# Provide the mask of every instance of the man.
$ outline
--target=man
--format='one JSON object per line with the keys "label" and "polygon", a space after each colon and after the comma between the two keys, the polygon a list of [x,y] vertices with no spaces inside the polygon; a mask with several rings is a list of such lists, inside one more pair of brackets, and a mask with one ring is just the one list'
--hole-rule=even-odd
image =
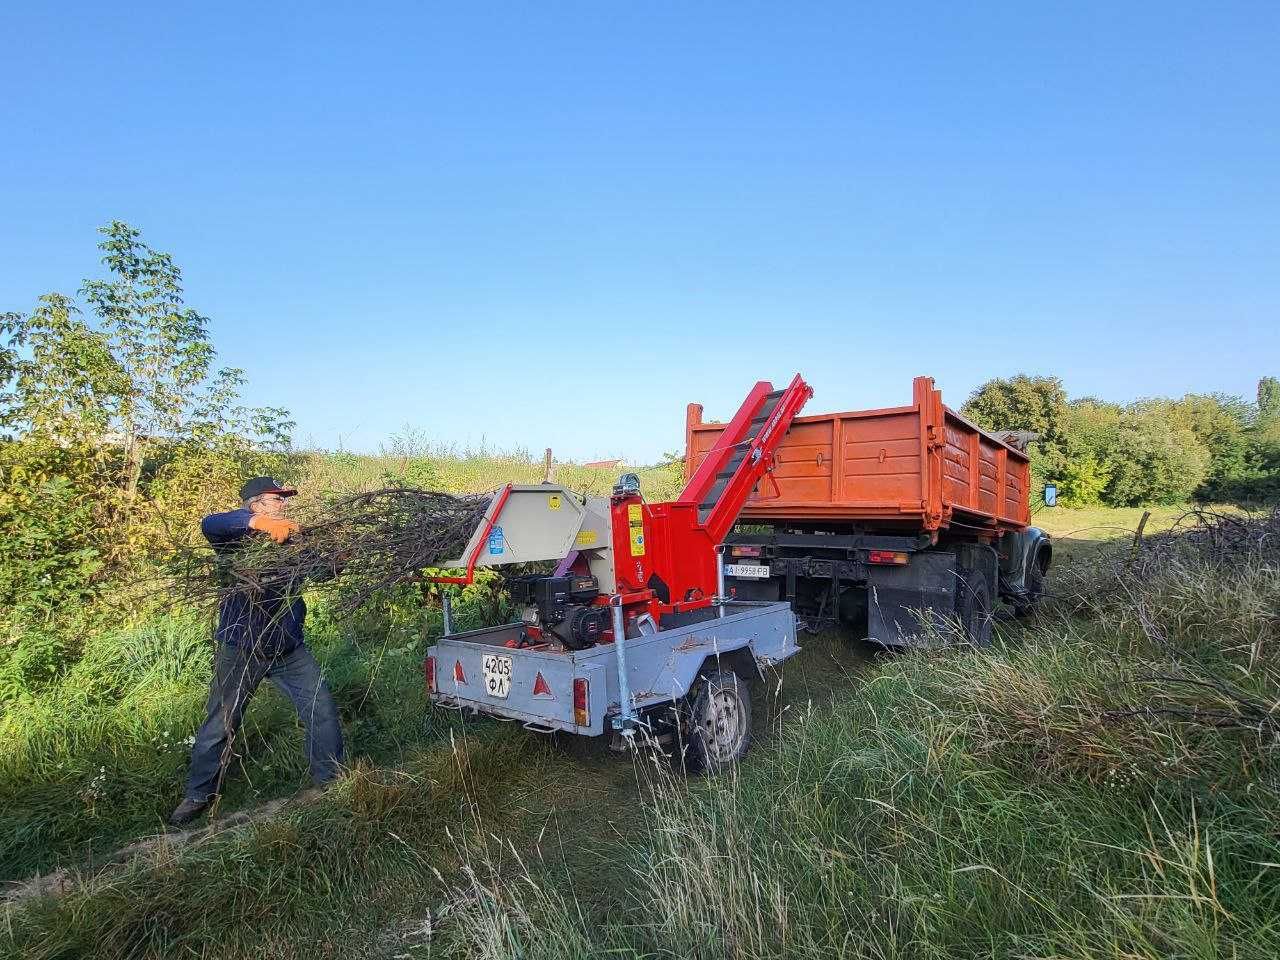
{"label": "man", "polygon": [[[306,611],[297,579],[284,573],[273,576],[269,569],[260,572],[260,587],[230,591],[220,605],[213,674],[204,722],[195,738],[184,799],[170,816],[170,823],[181,826],[197,817],[218,794],[237,730],[251,696],[265,677],[291,699],[305,728],[307,755],[313,780],[322,788],[338,775],[343,757],[343,740],[336,707],[314,657],[304,644],[303,628]],[[248,544],[265,537],[282,545],[298,534],[300,526],[286,518],[287,499],[297,493],[266,477],[256,477],[241,487],[242,508],[204,517],[201,530],[216,552],[221,574],[228,576],[234,556]]]}

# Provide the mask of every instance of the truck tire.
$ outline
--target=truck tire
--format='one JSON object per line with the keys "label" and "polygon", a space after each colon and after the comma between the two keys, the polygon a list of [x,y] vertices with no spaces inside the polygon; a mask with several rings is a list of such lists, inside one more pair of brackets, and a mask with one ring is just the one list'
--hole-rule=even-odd
{"label": "truck tire", "polygon": [[751,704],[749,683],[730,669],[714,669],[702,674],[688,697],[684,728],[683,764],[686,770],[693,773],[717,773],[737,762],[746,754],[751,738]]}
{"label": "truck tire", "polygon": [[960,578],[957,601],[957,610],[965,640],[974,647],[981,648],[989,646],[992,640],[994,613],[991,588],[986,576],[976,569],[963,570]]}

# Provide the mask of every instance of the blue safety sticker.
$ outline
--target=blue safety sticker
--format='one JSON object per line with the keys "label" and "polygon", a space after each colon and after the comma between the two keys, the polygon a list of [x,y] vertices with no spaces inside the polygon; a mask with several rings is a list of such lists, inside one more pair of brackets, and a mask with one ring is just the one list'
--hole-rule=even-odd
{"label": "blue safety sticker", "polygon": [[488,537],[488,550],[489,554],[494,555],[502,554],[505,550],[503,529],[499,526],[495,526],[491,531]]}

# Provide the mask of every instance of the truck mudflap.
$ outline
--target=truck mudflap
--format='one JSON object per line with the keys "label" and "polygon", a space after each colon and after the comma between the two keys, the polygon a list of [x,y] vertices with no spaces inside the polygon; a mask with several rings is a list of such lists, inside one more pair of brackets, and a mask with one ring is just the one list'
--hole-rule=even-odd
{"label": "truck mudflap", "polygon": [[[509,626],[443,638],[427,651],[434,660],[435,689],[431,698],[442,706],[467,709],[524,723],[536,729],[560,730],[596,736],[616,728],[621,706],[615,645],[602,643],[581,652],[502,647],[500,639],[513,631]],[[680,699],[688,693],[706,663],[719,661],[750,679],[751,673],[778,664],[798,652],[796,619],[788,603],[731,602],[719,610],[712,608],[666,618],[678,623],[662,631],[646,627],[626,641],[627,676],[632,710],[636,714]],[[586,681],[585,716],[575,712],[575,681]]]}

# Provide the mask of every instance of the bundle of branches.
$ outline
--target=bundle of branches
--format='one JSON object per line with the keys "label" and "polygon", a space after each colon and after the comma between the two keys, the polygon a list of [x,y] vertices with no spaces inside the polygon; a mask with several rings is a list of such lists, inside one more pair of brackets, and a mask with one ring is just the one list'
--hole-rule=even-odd
{"label": "bundle of branches", "polygon": [[249,537],[234,550],[218,555],[206,549],[178,557],[178,597],[187,603],[216,602],[238,592],[252,597],[338,582],[342,589],[334,591],[338,612],[351,612],[392,587],[416,579],[424,569],[459,557],[484,515],[489,496],[456,497],[445,493],[407,488],[389,488],[333,499],[301,519],[302,531],[280,546],[263,537]]}

